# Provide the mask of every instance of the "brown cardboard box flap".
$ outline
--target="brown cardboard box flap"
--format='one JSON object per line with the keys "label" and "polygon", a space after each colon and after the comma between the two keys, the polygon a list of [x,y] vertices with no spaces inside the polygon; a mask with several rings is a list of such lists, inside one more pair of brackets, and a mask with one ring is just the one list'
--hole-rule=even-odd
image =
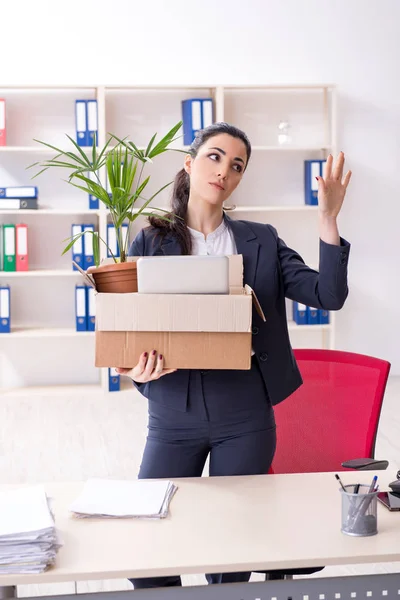
{"label": "brown cardboard box flap", "polygon": [[262,320],[266,323],[266,318],[263,311],[258,299],[253,289],[247,284],[246,283],[245,288],[244,288],[247,294],[251,294],[252,295],[253,303],[257,312]]}

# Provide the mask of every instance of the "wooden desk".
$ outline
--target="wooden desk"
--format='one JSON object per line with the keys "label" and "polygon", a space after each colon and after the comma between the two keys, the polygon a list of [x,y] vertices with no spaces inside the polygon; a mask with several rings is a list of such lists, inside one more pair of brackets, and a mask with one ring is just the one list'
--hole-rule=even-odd
{"label": "wooden desk", "polygon": [[[37,575],[0,575],[0,586],[27,584],[182,574],[283,569],[287,568],[400,561],[400,513],[390,513],[383,505],[378,507],[378,534],[372,537],[356,538],[341,534],[341,494],[333,473],[307,474],[174,479],[179,489],[171,503],[169,518],[159,521],[100,519],[75,519],[69,512],[69,506],[81,490],[83,483],[45,483],[46,492],[54,499],[56,525],[65,544],[58,554],[56,565],[45,573]],[[344,472],[341,476],[344,483],[370,483],[374,472]],[[395,472],[377,472],[381,489],[387,489],[387,483],[395,479]]]}

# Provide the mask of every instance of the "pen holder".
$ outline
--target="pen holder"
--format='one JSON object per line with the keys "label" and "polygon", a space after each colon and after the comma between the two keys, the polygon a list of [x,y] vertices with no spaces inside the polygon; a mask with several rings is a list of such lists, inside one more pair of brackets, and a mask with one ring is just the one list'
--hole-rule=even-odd
{"label": "pen holder", "polygon": [[[340,490],[342,497],[342,524],[341,531],[345,534],[353,536],[369,536],[377,534],[377,499],[378,491],[369,493],[369,485],[353,485],[344,486],[346,491]],[[358,487],[358,493],[354,492]]]}

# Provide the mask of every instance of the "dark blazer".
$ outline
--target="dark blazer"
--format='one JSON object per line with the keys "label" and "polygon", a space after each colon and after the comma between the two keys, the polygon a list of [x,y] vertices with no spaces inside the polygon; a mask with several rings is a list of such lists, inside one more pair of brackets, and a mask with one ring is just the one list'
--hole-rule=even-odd
{"label": "dark blazer", "polygon": [[[238,254],[243,254],[244,268],[244,282],[252,287],[258,297],[266,318],[264,323],[253,307],[252,345],[272,404],[278,404],[295,391],[303,383],[291,348],[287,324],[285,297],[309,306],[333,311],[342,308],[348,294],[347,269],[350,245],[346,240],[340,238],[340,246],[331,245],[320,240],[320,253],[319,272],[307,267],[300,255],[284,243],[278,236],[276,229],[270,225],[241,220],[234,220],[225,215],[225,219],[234,236]],[[142,394],[148,398],[180,411],[186,411],[189,370],[180,370],[156,380],[145,384],[135,384]],[[180,246],[173,234],[167,234],[162,241],[156,229],[148,227],[139,232],[128,251],[130,256],[173,255],[181,254]]]}

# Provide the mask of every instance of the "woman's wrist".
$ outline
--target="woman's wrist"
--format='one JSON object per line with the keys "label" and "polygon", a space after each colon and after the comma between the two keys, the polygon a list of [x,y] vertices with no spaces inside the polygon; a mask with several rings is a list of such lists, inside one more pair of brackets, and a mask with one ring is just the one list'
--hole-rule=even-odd
{"label": "woman's wrist", "polygon": [[320,239],[326,243],[334,245],[340,245],[340,237],[337,222],[337,218],[333,216],[328,216],[320,213],[318,218],[319,224],[319,233]]}

